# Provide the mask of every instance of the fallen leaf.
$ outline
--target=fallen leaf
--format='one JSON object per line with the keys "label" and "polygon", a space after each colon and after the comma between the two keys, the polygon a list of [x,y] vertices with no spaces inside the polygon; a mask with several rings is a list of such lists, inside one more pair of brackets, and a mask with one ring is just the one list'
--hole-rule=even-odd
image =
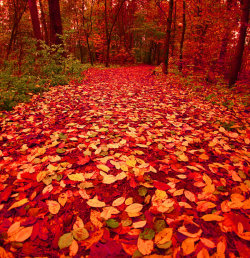
{"label": "fallen leaf", "polygon": [[28,202],[30,201],[26,198],[25,198],[21,200],[16,202],[10,206],[8,210],[10,210],[14,208],[17,208],[22,206]]}
{"label": "fallen leaf", "polygon": [[46,203],[48,206],[48,208],[51,214],[57,214],[59,212],[60,208],[60,204],[56,201],[51,200],[47,200]]}
{"label": "fallen leaf", "polygon": [[71,233],[67,233],[65,234],[64,234],[59,238],[58,243],[59,248],[62,249],[68,247],[72,244],[73,240],[73,234]]}
{"label": "fallen leaf", "polygon": [[73,240],[70,246],[69,247],[69,256],[71,257],[75,256],[78,252],[79,248],[77,241]]}
{"label": "fallen leaf", "polygon": [[58,198],[58,202],[63,206],[66,204],[67,200],[67,194],[65,193],[61,193]]}
{"label": "fallen leaf", "polygon": [[141,211],[143,207],[143,205],[138,203],[134,203],[130,205],[125,209],[126,212],[131,213],[137,213]]}
{"label": "fallen leaf", "polygon": [[26,227],[22,229],[19,231],[18,232],[15,236],[14,238],[16,242],[23,242],[28,239],[31,235],[33,230],[33,226],[29,226],[31,227]]}
{"label": "fallen leaf", "polygon": [[172,239],[173,232],[173,228],[164,228],[164,229],[157,234],[156,233],[155,239],[155,243],[158,244],[164,244]]}
{"label": "fallen leaf", "polygon": [[225,218],[216,214],[207,214],[201,217],[204,221],[223,221],[224,219]]}
{"label": "fallen leaf", "polygon": [[113,201],[112,206],[119,206],[123,204],[125,200],[125,198],[124,197],[121,197],[117,198],[117,199]]}
{"label": "fallen leaf", "polygon": [[97,207],[95,208],[100,207],[98,208],[105,207],[106,206],[105,202],[99,201],[99,200],[95,198],[93,199],[89,199],[87,202],[87,204],[91,207]]}
{"label": "fallen leaf", "polygon": [[184,256],[189,255],[195,251],[195,241],[197,241],[197,238],[189,238],[191,237],[187,238],[182,242],[181,247],[183,251],[183,254]]}
{"label": "fallen leaf", "polygon": [[153,250],[154,246],[154,242],[151,240],[144,240],[140,238],[138,238],[137,244],[138,250],[142,253],[140,254],[147,255],[151,254],[151,253]]}

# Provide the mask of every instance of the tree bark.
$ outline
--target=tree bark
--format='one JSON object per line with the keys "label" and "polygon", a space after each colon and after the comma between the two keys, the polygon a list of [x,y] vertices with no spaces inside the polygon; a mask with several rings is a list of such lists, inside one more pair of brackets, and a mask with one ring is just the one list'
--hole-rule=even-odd
{"label": "tree bark", "polygon": [[39,4],[41,13],[41,20],[43,28],[44,34],[44,39],[46,44],[49,44],[49,39],[48,30],[47,26],[46,19],[44,11],[43,5],[41,0],[39,0]]}
{"label": "tree bark", "polygon": [[14,43],[17,36],[19,24],[25,11],[26,11],[27,5],[27,0],[23,1],[21,2],[23,2],[23,6],[20,6],[18,2],[16,3],[15,1],[13,2],[14,6],[14,19],[12,28],[11,32],[11,36],[9,42],[6,53],[6,58],[7,60],[11,51],[12,46]]}
{"label": "tree bark", "polygon": [[242,8],[241,14],[241,18],[240,22],[241,22],[238,41],[236,48],[236,52],[231,66],[231,69],[229,81],[229,87],[231,87],[234,85],[238,78],[239,73],[241,68],[242,60],[244,49],[246,36],[248,23],[249,17],[249,13],[250,1],[248,0],[242,0],[241,3],[241,10]]}
{"label": "tree bark", "polygon": [[63,33],[62,32],[62,26],[60,10],[59,0],[48,0],[49,7],[50,25],[50,42],[53,44],[60,45],[58,44],[63,44],[61,37]]}
{"label": "tree bark", "polygon": [[183,0],[183,14],[182,12],[183,20],[183,26],[181,38],[180,47],[179,65],[179,67],[178,67],[180,72],[182,71],[183,65],[183,49],[185,36],[186,26],[186,5],[185,0]]}
{"label": "tree bark", "polygon": [[109,67],[110,57],[110,47],[112,34],[114,26],[117,20],[117,19],[122,7],[126,0],[122,0],[115,14],[115,16],[111,24],[111,26],[109,30],[108,27],[108,16],[107,11],[108,13],[107,4],[107,0],[105,0],[105,22],[106,40],[106,57],[105,66],[108,67]]}
{"label": "tree bark", "polygon": [[37,40],[42,40],[42,37],[40,27],[40,23],[39,21],[37,7],[36,0],[28,0],[29,7],[32,23],[33,31],[34,35]]}
{"label": "tree bark", "polygon": [[170,0],[169,3],[169,9],[167,23],[167,30],[166,35],[165,50],[164,57],[163,72],[166,74],[168,74],[168,67],[169,55],[169,51],[171,35],[172,16],[173,10],[173,0]]}

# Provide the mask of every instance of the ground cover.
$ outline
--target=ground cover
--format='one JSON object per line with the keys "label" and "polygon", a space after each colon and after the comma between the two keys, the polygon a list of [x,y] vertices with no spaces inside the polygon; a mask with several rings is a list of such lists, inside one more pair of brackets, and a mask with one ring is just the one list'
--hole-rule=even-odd
{"label": "ground cover", "polygon": [[[207,89],[187,87],[177,76],[153,76],[151,66],[132,67],[107,69],[89,69],[86,73],[83,83],[56,87],[40,95],[33,96],[31,102],[18,105],[13,111],[1,113],[0,152],[0,244],[0,257],[82,257],[176,257],[248,257],[250,234],[249,211],[250,207],[249,192],[250,185],[249,174],[249,118],[248,111],[244,103],[237,103],[234,96],[230,97],[219,95],[215,92],[211,92],[205,97],[202,93]],[[214,103],[210,94],[232,101],[233,105]]]}

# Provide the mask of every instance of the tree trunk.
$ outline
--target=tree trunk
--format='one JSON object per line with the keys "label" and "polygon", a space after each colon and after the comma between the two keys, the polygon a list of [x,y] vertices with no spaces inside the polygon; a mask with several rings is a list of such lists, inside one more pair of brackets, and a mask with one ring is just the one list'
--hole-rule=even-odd
{"label": "tree trunk", "polygon": [[42,1],[40,0],[39,0],[39,4],[41,13],[41,20],[43,28],[44,34],[44,39],[46,44],[49,44],[49,39],[47,26],[46,19],[43,7]]}
{"label": "tree trunk", "polygon": [[169,51],[171,35],[172,16],[173,10],[173,0],[170,0],[169,3],[169,9],[167,23],[166,41],[165,46],[164,61],[163,68],[163,72],[166,74],[168,74],[168,67],[169,55]]}
{"label": "tree trunk", "polygon": [[19,24],[25,11],[26,11],[27,5],[27,1],[24,1],[24,5],[22,10],[22,6],[18,6],[18,2],[16,5],[14,1],[14,17],[13,26],[11,31],[11,35],[7,49],[6,54],[6,58],[7,60],[11,51],[12,46],[14,43],[17,36]]}
{"label": "tree trunk", "polygon": [[248,23],[249,17],[249,13],[250,1],[248,0],[242,0],[241,3],[241,10],[242,8],[241,18],[240,22],[241,22],[238,41],[236,48],[236,52],[231,66],[231,69],[229,81],[229,87],[231,87],[234,85],[238,78],[239,73],[241,68],[242,60],[244,49],[245,42],[247,30]]}
{"label": "tree trunk", "polygon": [[37,7],[36,0],[28,0],[29,8],[32,22],[33,30],[34,35],[37,40],[42,40],[42,37],[40,27],[40,23],[39,21]]}
{"label": "tree trunk", "polygon": [[177,0],[174,4],[174,11],[173,26],[173,33],[171,41],[172,48],[171,50],[171,54],[172,58],[174,56],[175,44],[176,28],[176,14],[177,4]]}
{"label": "tree trunk", "polygon": [[48,0],[49,7],[50,25],[50,42],[53,44],[60,45],[58,44],[63,44],[63,42],[61,38],[62,34],[62,26],[60,10],[59,0]]}
{"label": "tree trunk", "polygon": [[178,67],[180,72],[182,71],[183,65],[183,49],[185,36],[186,26],[186,5],[185,0],[183,0],[183,26],[181,38],[180,47],[179,65],[179,67]]}
{"label": "tree trunk", "polygon": [[[110,57],[110,49],[112,33],[114,26],[117,20],[117,19],[122,7],[126,0],[121,0],[121,1],[120,5],[119,5],[114,17],[113,21],[112,21],[110,29],[108,29],[108,17],[107,0],[105,0],[104,5],[105,3],[105,23],[106,41],[106,57],[105,66],[108,67],[109,67]],[[111,7],[112,9],[112,4]]]}

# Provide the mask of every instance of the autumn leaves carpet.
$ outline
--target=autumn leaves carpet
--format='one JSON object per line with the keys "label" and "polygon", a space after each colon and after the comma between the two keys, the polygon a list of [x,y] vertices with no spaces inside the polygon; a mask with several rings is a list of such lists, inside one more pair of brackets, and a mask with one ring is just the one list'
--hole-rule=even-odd
{"label": "autumn leaves carpet", "polygon": [[153,68],[144,66],[110,69],[90,69],[81,85],[72,85],[56,87],[41,96],[35,96],[31,103],[19,105],[14,111],[3,113],[1,118],[0,149],[0,257],[90,257],[249,257],[250,228],[249,217],[250,202],[249,197],[249,121],[236,110],[232,111],[222,106],[216,106],[198,96],[193,95],[170,76],[161,78],[151,75]]}

